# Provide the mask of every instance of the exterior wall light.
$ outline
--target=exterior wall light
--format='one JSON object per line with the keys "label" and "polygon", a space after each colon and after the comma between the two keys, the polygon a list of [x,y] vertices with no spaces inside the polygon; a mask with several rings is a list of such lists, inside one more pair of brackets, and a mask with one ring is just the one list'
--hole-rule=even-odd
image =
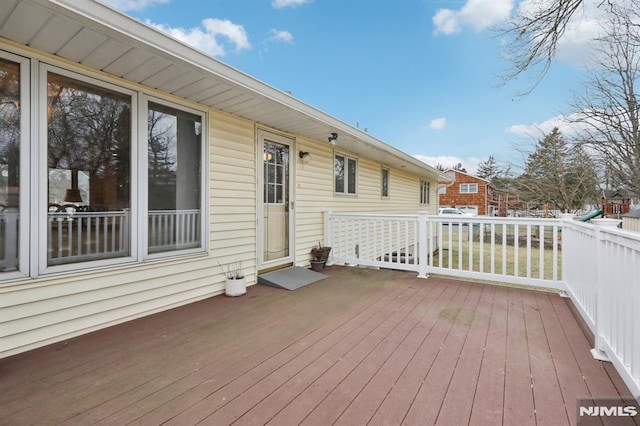
{"label": "exterior wall light", "polygon": [[299,156],[300,158],[304,164],[309,163],[311,159],[311,154],[308,152],[299,151]]}
{"label": "exterior wall light", "polygon": [[328,138],[328,142],[332,145],[336,145],[338,137],[338,134],[334,132],[332,132]]}

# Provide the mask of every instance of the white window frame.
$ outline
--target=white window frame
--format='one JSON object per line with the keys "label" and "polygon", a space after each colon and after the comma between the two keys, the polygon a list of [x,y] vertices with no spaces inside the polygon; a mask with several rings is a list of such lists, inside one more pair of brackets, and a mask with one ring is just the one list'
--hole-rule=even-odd
{"label": "white window frame", "polygon": [[148,206],[148,194],[144,191],[145,196],[140,197],[140,213],[138,218],[138,227],[141,231],[141,240],[139,241],[141,248],[138,258],[143,259],[149,259],[173,257],[205,252],[208,250],[208,211],[207,207],[208,183],[208,175],[207,160],[209,156],[208,145],[208,117],[206,112],[140,92],[140,100],[138,126],[139,134],[138,139],[138,169],[138,176],[142,186],[148,189],[148,132],[147,125],[148,107],[150,102],[187,112],[201,117],[201,153],[200,164],[201,170],[200,183],[201,187],[200,200],[200,214],[201,218],[200,229],[200,236],[201,246],[197,248],[153,253],[149,254],[148,239],[149,235],[148,222],[149,211]]}
{"label": "white window frame", "polygon": [[[139,162],[136,147],[136,136],[135,129],[139,128],[137,109],[138,111],[138,92],[93,77],[46,63],[40,63],[38,81],[39,107],[37,120],[38,124],[38,168],[39,176],[37,188],[33,188],[34,194],[38,193],[39,207],[35,215],[38,222],[39,235],[47,236],[47,220],[48,190],[48,173],[44,172],[48,169],[47,98],[47,78],[49,73],[53,73],[97,87],[123,94],[131,97],[131,159],[132,171]],[[136,173],[132,173],[131,177],[130,210],[130,255],[121,257],[91,261],[60,264],[62,265],[48,265],[47,248],[47,242],[41,242],[38,248],[39,257],[38,273],[43,274],[74,271],[97,267],[131,263],[139,259],[138,238],[134,237],[140,234],[135,218],[139,216],[139,199],[138,188],[140,184],[139,177]]]}
{"label": "white window frame", "polygon": [[[359,167],[357,158],[338,152],[334,152],[334,161],[333,165],[334,169],[334,180],[333,178],[334,193],[335,195],[346,196],[357,196],[358,192],[358,171]],[[335,167],[335,161],[337,156],[343,157],[344,161],[344,192],[339,192],[336,190],[335,181],[336,172]],[[355,171],[354,181],[355,192],[352,193],[348,191],[350,181],[349,177],[348,168],[348,164],[349,160],[354,161],[356,166]]]}
{"label": "white window frame", "polygon": [[[387,167],[382,166],[381,171],[381,198],[386,199],[388,199],[390,195],[390,169]],[[386,188],[386,194],[385,191],[385,186]]]}
{"label": "white window frame", "polygon": [[[207,253],[209,245],[208,237],[209,151],[209,141],[208,137],[209,119],[206,111],[148,94],[138,87],[127,83],[121,84],[110,78],[102,78],[94,73],[81,70],[75,67],[64,67],[53,60],[42,61],[36,56],[8,51],[3,48],[0,53],[1,58],[19,65],[20,73],[21,119],[20,126],[20,199],[19,260],[18,271],[0,272],[0,284],[27,277],[35,278],[51,274],[139,263],[148,259],[182,257],[186,255]],[[54,265],[48,265],[46,238],[29,238],[30,234],[47,236],[48,172],[47,87],[49,72],[130,97],[131,103],[131,169],[130,210],[131,214],[130,233],[130,255],[116,258]],[[147,123],[148,102],[150,101],[200,116],[202,125],[200,158],[201,164],[200,237],[201,245],[197,248],[148,254],[148,200],[146,195],[148,134]]]}
{"label": "white window frame", "polygon": [[430,203],[430,183],[429,181],[425,179],[421,179],[420,184],[420,205],[429,205]]}
{"label": "white window frame", "polygon": [[447,192],[447,186],[443,184],[440,184],[438,187],[438,194],[446,194]]}
{"label": "white window frame", "polygon": [[473,194],[478,193],[478,184],[476,183],[460,183],[459,186],[459,193],[462,194]]}
{"label": "white window frame", "polygon": [[31,89],[32,76],[30,58],[0,50],[0,58],[18,64],[20,75],[20,153],[19,159],[20,175],[19,182],[20,188],[19,207],[20,217],[18,234],[19,242],[17,271],[0,272],[0,283],[16,279],[24,278],[31,275],[33,258],[31,254],[34,246],[31,245],[30,230],[34,224],[30,212],[33,204],[38,204],[31,202],[32,196],[31,187],[36,171],[31,165],[33,160],[30,143],[33,130],[31,122],[31,106],[34,98]]}

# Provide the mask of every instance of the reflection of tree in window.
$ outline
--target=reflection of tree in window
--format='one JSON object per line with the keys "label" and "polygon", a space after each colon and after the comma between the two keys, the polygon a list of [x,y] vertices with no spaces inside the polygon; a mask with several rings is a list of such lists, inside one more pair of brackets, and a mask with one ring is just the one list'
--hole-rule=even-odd
{"label": "reflection of tree in window", "polygon": [[20,107],[19,65],[0,59],[0,164],[1,170],[0,183],[0,202],[4,206],[18,207],[20,136]]}
{"label": "reflection of tree in window", "polygon": [[155,103],[150,103],[148,115],[148,156],[149,210],[167,210],[200,209],[200,170],[201,120],[199,116]]}
{"label": "reflection of tree in window", "polygon": [[150,209],[158,209],[175,208],[176,156],[176,117],[157,111],[149,109],[148,118],[148,164],[150,193],[156,195],[150,198]]}
{"label": "reflection of tree in window", "polygon": [[200,232],[201,214],[201,149],[202,121],[200,116],[160,104],[149,103],[147,120],[148,132],[148,207],[149,211],[148,234],[148,253],[158,253],[200,247],[201,243]]}
{"label": "reflection of tree in window", "polygon": [[345,193],[344,182],[345,179],[344,174],[344,164],[345,160],[343,156],[336,155],[334,163],[335,171],[335,192],[340,193]]}
{"label": "reflection of tree in window", "polygon": [[50,74],[48,81],[47,113],[48,117],[48,160],[50,169],[70,170],[74,173],[85,171],[90,178],[89,200],[93,208],[100,210],[119,210],[130,206],[129,194],[130,178],[130,126],[131,106],[129,97],[104,89],[64,77]]}
{"label": "reflection of tree in window", "polygon": [[288,163],[289,159],[288,154],[288,146],[270,142],[265,142],[263,157],[264,167],[264,199],[266,203],[273,204],[284,204],[288,202]]}
{"label": "reflection of tree in window", "polygon": [[18,64],[0,59],[0,271],[15,271],[19,264],[19,230],[18,223],[19,211],[19,182],[20,146],[21,135],[20,130],[20,69]]}
{"label": "reflection of tree in window", "polygon": [[353,159],[348,158],[348,193],[351,194],[355,194],[356,192],[356,161]]}

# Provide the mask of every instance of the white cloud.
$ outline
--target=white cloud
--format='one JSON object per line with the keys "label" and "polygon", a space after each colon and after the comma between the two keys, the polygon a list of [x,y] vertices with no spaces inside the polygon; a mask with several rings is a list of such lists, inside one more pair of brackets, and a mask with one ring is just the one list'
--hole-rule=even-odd
{"label": "white cloud", "polygon": [[461,31],[463,27],[470,27],[476,31],[480,31],[500,22],[508,18],[514,6],[514,0],[467,0],[466,4],[458,10],[448,9],[439,9],[433,17],[432,20],[435,27],[434,33],[448,35],[456,33]]}
{"label": "white cloud", "polygon": [[439,164],[447,168],[453,167],[460,163],[467,171],[467,173],[472,174],[476,173],[478,166],[484,159],[473,157],[463,158],[455,156],[428,156],[417,154],[412,156],[413,157],[435,168]]}
{"label": "white cloud", "polygon": [[293,44],[294,37],[290,32],[282,30],[271,29],[269,32],[270,36],[265,42],[270,42],[274,41],[277,42],[281,42],[289,44]]}
{"label": "white cloud", "polygon": [[116,9],[123,11],[138,11],[157,4],[166,4],[171,0],[101,0],[106,4],[110,5]]}
{"label": "white cloud", "polygon": [[271,3],[272,7],[276,8],[277,9],[289,7],[295,7],[308,3],[312,2],[314,0],[273,0]]}
{"label": "white cloud", "polygon": [[436,130],[440,130],[445,128],[447,123],[446,118],[442,117],[441,118],[437,118],[432,120],[430,123],[429,128],[432,129]]}
{"label": "white cloud", "polygon": [[579,134],[585,128],[584,124],[573,122],[575,120],[580,117],[578,113],[575,113],[567,117],[560,115],[550,118],[540,123],[520,124],[512,125],[503,132],[520,137],[524,137],[537,140],[542,138],[551,132],[554,128],[558,128],[561,133],[566,137],[570,138]]}
{"label": "white cloud", "polygon": [[195,48],[203,51],[213,56],[221,57],[226,54],[225,46],[220,39],[225,40],[237,51],[251,48],[247,34],[242,25],[235,24],[228,20],[224,20],[212,18],[207,18],[202,21],[202,26],[188,29],[171,27],[163,24],[155,24],[147,21],[148,24]]}

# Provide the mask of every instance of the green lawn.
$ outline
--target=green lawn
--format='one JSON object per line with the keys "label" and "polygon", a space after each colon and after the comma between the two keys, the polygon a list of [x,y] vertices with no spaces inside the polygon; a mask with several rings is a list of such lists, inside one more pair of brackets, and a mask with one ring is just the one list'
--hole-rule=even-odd
{"label": "green lawn", "polygon": [[[449,268],[450,256],[452,268],[458,269],[462,261],[461,270],[471,270],[477,272],[492,272],[491,243],[490,234],[486,233],[481,244],[478,228],[474,228],[474,236],[473,241],[469,243],[469,226],[454,227],[451,231],[451,241],[449,241],[449,227],[444,227],[442,243],[440,250],[442,257],[442,267]],[[493,272],[499,274],[505,274],[511,276],[540,278],[540,262],[541,254],[538,245],[539,238],[535,238],[529,252],[527,249],[525,240],[517,239],[521,241],[517,248],[514,242],[514,227],[507,227],[507,244],[503,244],[502,227],[494,235],[494,245]],[[554,234],[550,231],[545,233],[545,248],[542,254],[544,262],[544,279],[553,279],[553,261],[554,255],[551,243]],[[561,251],[560,246],[557,253],[558,274],[557,278],[561,279]],[[436,254],[434,258],[434,266],[440,266],[440,255]],[[470,243],[473,247],[472,254],[471,269],[469,263],[469,249]],[[526,230],[519,229],[519,237],[526,237]],[[480,268],[480,256],[482,252],[483,258],[483,269]],[[528,275],[527,258],[530,257],[529,273]],[[460,232],[463,240],[460,246]]]}

